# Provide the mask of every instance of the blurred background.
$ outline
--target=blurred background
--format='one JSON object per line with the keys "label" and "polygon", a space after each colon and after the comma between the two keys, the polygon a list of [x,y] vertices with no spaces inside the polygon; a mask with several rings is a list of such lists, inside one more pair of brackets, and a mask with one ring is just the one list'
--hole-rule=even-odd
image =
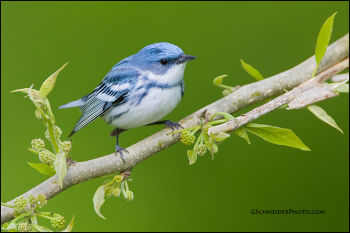
{"label": "blurred background", "polygon": [[[241,58],[258,69],[266,78],[296,65],[313,55],[318,32],[326,18],[336,11],[332,42],[346,34],[349,26],[349,2],[112,2],[96,2],[1,2],[1,202],[9,201],[48,178],[27,166],[27,161],[39,162],[38,157],[27,150],[33,138],[44,137],[45,127],[34,115],[34,107],[28,99],[23,99],[24,94],[9,92],[15,89],[27,87],[34,83],[34,88],[38,88],[44,80],[68,60],[70,64],[60,73],[54,90],[49,97],[58,125],[63,129],[63,140],[67,137],[80,115],[79,109],[68,109],[58,110],[58,106],[79,98],[93,90],[114,64],[149,44],[164,41],[178,45],[188,54],[199,58],[188,64],[185,73],[186,88],[183,100],[167,118],[177,121],[198,109],[222,97],[221,90],[212,84],[213,77],[228,73],[225,83],[232,86],[248,84],[254,81],[240,66]],[[333,117],[344,131],[343,135],[333,128],[320,121],[305,109],[294,111],[276,110],[255,122],[292,129],[312,151],[308,152],[267,143],[254,135],[250,135],[252,146],[234,135],[219,146],[219,152],[213,161],[209,155],[200,158],[195,165],[189,166],[185,151],[190,148],[182,144],[177,144],[134,167],[129,185],[135,196],[135,201],[127,202],[122,198],[108,198],[101,209],[106,221],[97,216],[93,209],[92,198],[96,189],[106,178],[94,179],[75,186],[61,193],[49,201],[44,210],[57,212],[66,217],[68,222],[75,213],[76,221],[73,231],[349,231],[349,101],[347,93],[337,97],[318,104]],[[72,155],[73,159],[79,161],[89,160],[113,152],[116,140],[108,135],[112,129],[100,118],[74,135]],[[325,215],[251,215],[252,208],[263,209],[318,209],[326,211]],[[126,147],[160,130],[164,126],[153,126],[134,129],[121,134],[121,145]],[[49,221],[41,220],[48,225]]]}

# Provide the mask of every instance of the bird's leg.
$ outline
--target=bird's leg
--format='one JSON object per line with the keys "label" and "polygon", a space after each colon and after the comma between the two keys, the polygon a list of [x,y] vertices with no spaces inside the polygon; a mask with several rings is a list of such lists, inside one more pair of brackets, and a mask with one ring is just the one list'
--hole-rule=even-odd
{"label": "bird's leg", "polygon": [[110,133],[110,137],[111,136],[113,137],[117,135],[118,128],[116,128]]}
{"label": "bird's leg", "polygon": [[125,152],[129,153],[127,150],[119,146],[119,142],[118,144],[119,138],[119,134],[123,132],[123,131],[127,131],[125,129],[121,129],[117,128],[116,129],[112,131],[110,135],[112,136],[116,136],[116,143],[115,154],[116,156],[119,151],[122,161],[123,159],[124,165],[125,163],[125,159],[123,153],[123,151],[127,151]]}
{"label": "bird's leg", "polygon": [[157,121],[146,125],[164,124],[166,124],[164,125],[168,128],[172,128],[170,129],[174,130],[176,129],[177,130],[181,128],[185,128],[182,125],[176,122],[173,122],[169,120],[166,120],[162,121]]}

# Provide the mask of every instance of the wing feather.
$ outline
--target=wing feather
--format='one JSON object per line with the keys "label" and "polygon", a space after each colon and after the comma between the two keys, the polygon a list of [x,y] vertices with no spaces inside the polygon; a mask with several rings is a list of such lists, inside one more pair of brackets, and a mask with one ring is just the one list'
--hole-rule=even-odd
{"label": "wing feather", "polygon": [[[116,68],[107,74],[107,75],[102,81],[100,85],[89,95],[85,99],[84,105],[81,106],[82,115],[74,127],[69,137],[82,128],[97,118],[101,116],[113,106],[116,106],[124,102],[125,96],[130,90],[137,81],[140,74],[139,72],[130,68]],[[113,88],[119,91],[112,91],[111,86],[119,85],[123,87],[128,87],[123,89]],[[131,84],[126,86],[125,83]]]}

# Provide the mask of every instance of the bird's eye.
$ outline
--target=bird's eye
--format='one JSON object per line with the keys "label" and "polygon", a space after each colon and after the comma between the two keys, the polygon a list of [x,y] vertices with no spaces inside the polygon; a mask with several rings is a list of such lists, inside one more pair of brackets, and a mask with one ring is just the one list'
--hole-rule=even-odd
{"label": "bird's eye", "polygon": [[161,59],[160,62],[162,65],[166,65],[168,61],[165,59]]}

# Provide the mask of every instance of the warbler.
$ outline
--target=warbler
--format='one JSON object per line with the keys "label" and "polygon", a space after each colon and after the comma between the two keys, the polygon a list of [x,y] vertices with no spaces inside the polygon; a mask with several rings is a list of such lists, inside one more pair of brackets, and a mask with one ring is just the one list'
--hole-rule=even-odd
{"label": "warbler", "polygon": [[100,116],[108,123],[115,127],[111,134],[112,136],[116,136],[116,142],[115,153],[119,153],[125,164],[124,151],[128,152],[123,148],[119,146],[119,134],[125,130],[146,125],[157,124],[164,124],[168,127],[175,129],[181,127],[178,123],[167,120],[159,121],[174,109],[178,105],[184,94],[184,70],[187,62],[197,58],[193,56],[187,55],[177,46],[166,42],[161,42],[146,46],[137,53],[122,60],[114,66],[107,74],[102,81],[92,92],[77,100],[58,107],[63,108],[80,107],[82,114],[80,118],[75,125],[69,137],[88,124]]}

